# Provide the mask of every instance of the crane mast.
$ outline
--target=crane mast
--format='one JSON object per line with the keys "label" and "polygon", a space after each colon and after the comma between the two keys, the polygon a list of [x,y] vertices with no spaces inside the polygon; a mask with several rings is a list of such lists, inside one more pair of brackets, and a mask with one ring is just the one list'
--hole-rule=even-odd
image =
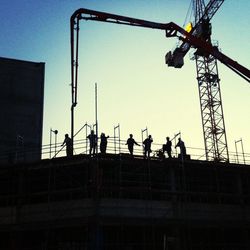
{"label": "crane mast", "polygon": [[[226,133],[223,110],[221,94],[220,83],[217,60],[213,55],[205,53],[199,49],[194,52],[194,57],[196,64],[197,80],[199,92],[200,106],[202,122],[204,142],[205,146],[205,154],[207,160],[224,161],[229,161],[228,147]],[[222,0],[211,0],[206,7],[204,0],[193,0],[193,4],[195,17],[195,23],[200,34],[199,33],[200,38],[211,44],[211,28],[210,19],[218,9],[223,2]]]}
{"label": "crane mast", "polygon": [[[212,53],[206,53],[199,47],[194,54],[194,59],[196,62],[196,67],[200,104],[203,132],[205,151],[206,159],[209,160],[228,161],[229,158],[225,126],[222,104],[219,75],[218,71],[217,58],[219,60],[238,74],[245,79],[249,81],[243,72],[238,70],[238,66],[231,68],[223,54],[223,61],[216,55]],[[216,47],[211,44],[211,26],[210,21],[219,8],[223,4],[224,0],[210,0],[206,5],[204,0],[192,0],[194,15],[194,22],[193,27],[190,33],[194,36],[204,41],[209,44],[216,50]],[[184,57],[191,47],[193,45],[187,41],[183,41],[173,52],[171,50],[166,56],[166,63],[170,66],[177,68],[181,68],[184,64]]]}

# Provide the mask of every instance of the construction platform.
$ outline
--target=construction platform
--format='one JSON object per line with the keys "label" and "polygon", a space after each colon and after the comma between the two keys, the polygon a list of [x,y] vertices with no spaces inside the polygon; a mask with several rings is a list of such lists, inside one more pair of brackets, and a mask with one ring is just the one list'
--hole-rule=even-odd
{"label": "construction platform", "polygon": [[71,158],[63,157],[44,160],[34,163],[16,164],[0,167],[0,249],[41,250],[49,249],[72,250],[115,250],[119,249],[126,250],[161,250],[246,250],[250,248],[250,165],[244,165],[193,160],[168,159],[133,157],[123,154],[118,155],[108,154],[103,156],[77,155]]}

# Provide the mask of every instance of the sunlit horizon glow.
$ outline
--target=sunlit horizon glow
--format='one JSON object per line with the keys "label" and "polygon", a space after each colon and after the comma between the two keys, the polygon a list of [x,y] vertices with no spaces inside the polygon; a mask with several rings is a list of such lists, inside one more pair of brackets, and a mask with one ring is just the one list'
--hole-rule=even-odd
{"label": "sunlit horizon glow", "polygon": [[[186,56],[183,68],[177,69],[166,67],[164,60],[165,54],[175,46],[177,39],[167,39],[162,31],[99,22],[81,21],[80,32],[78,105],[75,110],[75,131],[81,128],[86,122],[92,126],[95,122],[95,83],[98,83],[98,115],[99,133],[103,132],[107,135],[113,136],[113,127],[120,123],[121,131],[121,138],[126,140],[131,132],[137,141],[141,141],[141,129],[147,128],[156,143],[165,143],[166,136],[172,137],[180,131],[187,147],[204,148],[198,92],[196,78],[195,63]],[[70,134],[70,110],[71,102],[70,69],[70,29],[69,20],[74,11],[80,8],[85,8],[153,21],[166,23],[172,21],[182,26],[190,1],[176,0],[157,0],[137,1],[133,0],[75,1],[28,1],[10,1],[4,0],[0,11],[2,20],[0,49],[2,57],[39,62],[45,62],[45,84],[43,144],[48,144],[50,128],[59,130],[58,140],[63,141],[65,132]],[[227,55],[250,69],[249,57],[250,47],[250,34],[248,30],[250,1],[244,0],[240,1],[226,0],[212,20],[212,38],[218,40],[220,49]],[[235,151],[235,140],[242,138],[244,145],[244,151],[250,153],[250,136],[249,132],[250,122],[249,108],[250,104],[250,84],[219,62],[219,74],[221,81],[222,98],[229,151]],[[232,16],[238,17],[232,23]],[[85,137],[81,133],[78,138]]]}

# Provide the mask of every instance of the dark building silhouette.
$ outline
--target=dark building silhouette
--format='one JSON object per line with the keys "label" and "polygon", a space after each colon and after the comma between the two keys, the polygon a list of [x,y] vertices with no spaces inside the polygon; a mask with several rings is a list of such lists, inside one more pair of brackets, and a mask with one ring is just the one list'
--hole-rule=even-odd
{"label": "dark building silhouette", "polygon": [[0,249],[37,250],[45,249],[52,250],[168,250],[250,250],[250,166],[246,165],[213,162],[173,159],[161,159],[152,157],[150,161],[146,161],[141,157],[133,157],[122,155],[113,155],[107,154],[105,158],[91,158],[87,155],[76,155],[72,158],[64,157],[49,160],[45,160],[32,164],[15,163],[12,167],[0,168]]}
{"label": "dark building silhouette", "polygon": [[12,163],[14,162],[39,160],[41,157],[42,135],[43,111],[44,87],[44,79],[45,63],[40,63],[11,59],[0,57],[0,121],[0,164],[8,162]]}

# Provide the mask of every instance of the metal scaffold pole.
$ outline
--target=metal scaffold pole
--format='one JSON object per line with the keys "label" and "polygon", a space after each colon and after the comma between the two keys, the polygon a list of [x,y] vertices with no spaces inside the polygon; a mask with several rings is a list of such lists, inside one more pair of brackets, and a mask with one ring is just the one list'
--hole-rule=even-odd
{"label": "metal scaffold pole", "polygon": [[95,83],[95,114],[96,130],[96,136],[97,140],[96,144],[97,142],[96,152],[98,155],[98,103],[97,88],[97,83]]}

